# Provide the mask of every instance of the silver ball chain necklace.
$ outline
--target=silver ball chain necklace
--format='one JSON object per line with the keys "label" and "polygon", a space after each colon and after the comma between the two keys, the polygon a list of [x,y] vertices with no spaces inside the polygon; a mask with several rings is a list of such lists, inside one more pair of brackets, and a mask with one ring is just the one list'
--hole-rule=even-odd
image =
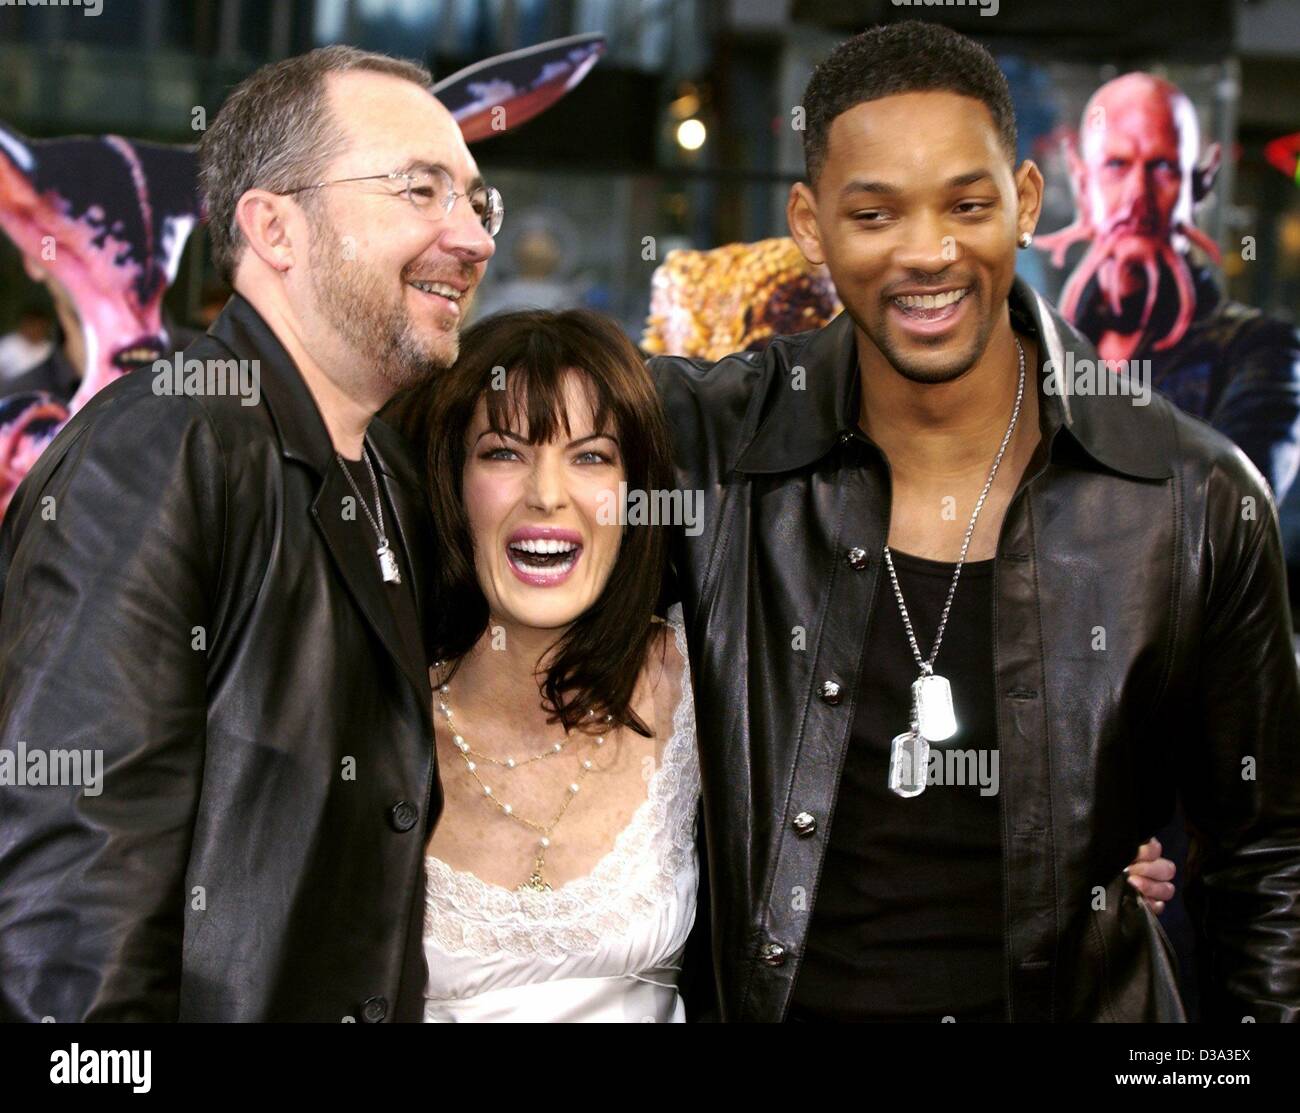
{"label": "silver ball chain necklace", "polygon": [[945,741],[958,730],[949,680],[933,671],[958,582],[978,518],[1018,421],[1025,382],[1025,356],[1020,340],[1013,334],[1018,352],[1019,378],[1016,400],[1009,424],[970,519],[942,612],[934,642],[928,658],[922,657],[901,590],[888,544],[884,548],[885,562],[913,656],[921,673],[911,687],[911,728],[892,738],[888,788],[901,797],[915,797],[924,791],[928,778],[930,742]]}

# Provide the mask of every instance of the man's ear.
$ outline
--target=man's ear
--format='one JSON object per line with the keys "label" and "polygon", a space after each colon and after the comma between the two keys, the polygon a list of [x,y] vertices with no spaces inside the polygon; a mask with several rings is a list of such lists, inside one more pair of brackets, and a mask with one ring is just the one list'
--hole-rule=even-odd
{"label": "man's ear", "polygon": [[260,189],[250,189],[241,196],[236,205],[236,222],[250,250],[272,269],[283,273],[295,264],[294,247],[289,229],[291,198]]}
{"label": "man's ear", "polygon": [[1061,140],[1060,148],[1067,165],[1070,184],[1077,210],[1083,211],[1086,183],[1086,165],[1074,141],[1068,137]]}
{"label": "man's ear", "polygon": [[1199,203],[1207,197],[1213,188],[1221,164],[1222,148],[1217,141],[1208,146],[1199,165],[1194,168],[1192,176],[1193,202]]}
{"label": "man's ear", "polygon": [[826,261],[822,246],[820,229],[817,222],[816,198],[810,187],[802,182],[797,182],[791,188],[787,206],[787,221],[792,236],[800,250],[809,263],[815,265],[824,265]]}
{"label": "man's ear", "polygon": [[1018,200],[1017,209],[1017,234],[1028,232],[1032,234],[1036,227],[1041,213],[1044,189],[1044,180],[1040,170],[1032,160],[1025,159],[1015,173]]}

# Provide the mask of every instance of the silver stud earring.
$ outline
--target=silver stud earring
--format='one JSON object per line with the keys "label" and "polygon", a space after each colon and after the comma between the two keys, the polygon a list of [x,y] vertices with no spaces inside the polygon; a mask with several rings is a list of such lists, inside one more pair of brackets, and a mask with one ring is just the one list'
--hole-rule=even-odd
{"label": "silver stud earring", "polygon": [[1031,245],[1033,237],[1031,233],[1027,232],[1021,232],[1018,238],[1018,246],[1022,249],[1026,249]]}

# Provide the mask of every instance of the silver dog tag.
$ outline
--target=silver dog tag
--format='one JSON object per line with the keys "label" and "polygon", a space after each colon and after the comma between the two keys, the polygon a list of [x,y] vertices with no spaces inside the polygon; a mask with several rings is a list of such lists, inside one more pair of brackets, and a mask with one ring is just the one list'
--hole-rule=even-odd
{"label": "silver dog tag", "polygon": [[917,732],[930,742],[941,742],[953,736],[957,730],[950,685],[947,679],[938,675],[922,675],[913,683],[912,690],[913,701],[916,708]]}

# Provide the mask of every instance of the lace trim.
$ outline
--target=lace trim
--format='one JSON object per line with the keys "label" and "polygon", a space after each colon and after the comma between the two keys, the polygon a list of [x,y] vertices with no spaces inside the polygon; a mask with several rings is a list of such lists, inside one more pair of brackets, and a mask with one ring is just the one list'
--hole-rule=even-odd
{"label": "lace trim", "polygon": [[625,935],[632,926],[676,895],[676,879],[689,862],[695,846],[695,818],[700,788],[694,707],[690,684],[690,668],[680,605],[670,608],[668,619],[683,666],[680,695],[673,717],[673,729],[658,769],[651,776],[646,798],[590,873],[550,892],[520,892],[483,881],[470,872],[455,870],[436,857],[426,856],[427,885],[425,935],[443,952],[488,957],[504,952],[515,957],[546,957],[590,953],[610,937]]}

